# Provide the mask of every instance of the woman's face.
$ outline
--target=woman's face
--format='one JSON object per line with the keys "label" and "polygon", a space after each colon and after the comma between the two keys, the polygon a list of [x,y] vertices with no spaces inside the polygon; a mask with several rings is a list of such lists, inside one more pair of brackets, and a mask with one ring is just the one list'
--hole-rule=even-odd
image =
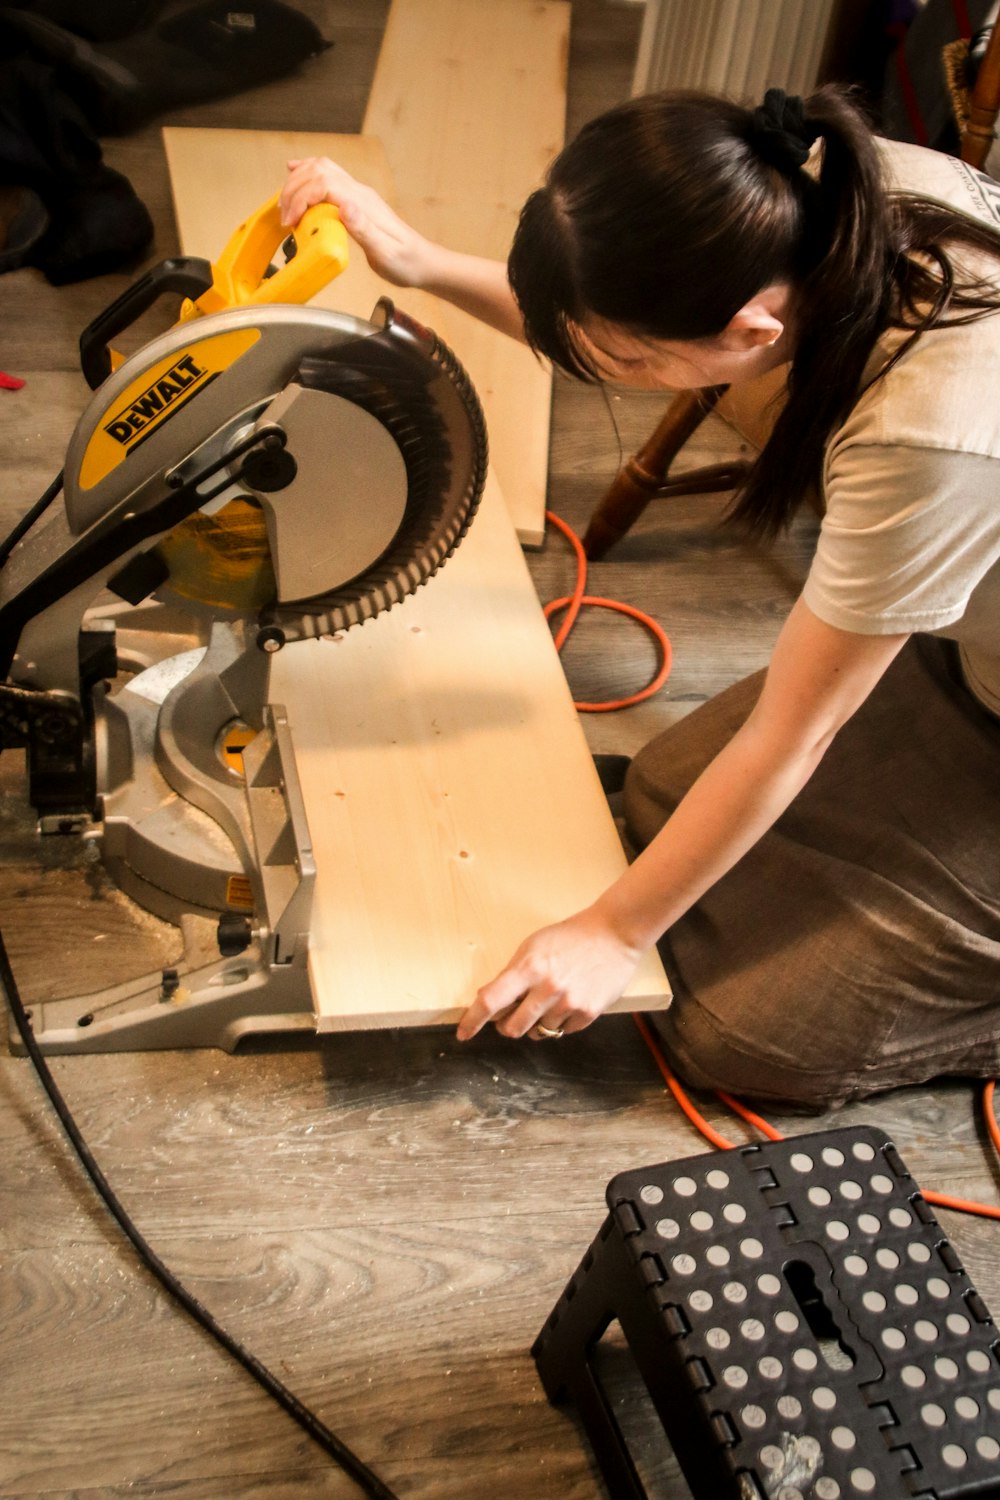
{"label": "woman's face", "polygon": [[665,340],[637,335],[617,325],[596,317],[588,319],[580,328],[580,340],[602,381],[635,389],[677,391],[740,383],[758,376],[790,359],[788,324],[769,314],[766,327],[730,328],[715,337],[689,341]]}

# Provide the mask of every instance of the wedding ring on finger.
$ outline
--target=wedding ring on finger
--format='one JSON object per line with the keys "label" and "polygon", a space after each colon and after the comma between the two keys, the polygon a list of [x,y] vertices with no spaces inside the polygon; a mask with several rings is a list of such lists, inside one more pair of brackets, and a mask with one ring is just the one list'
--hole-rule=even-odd
{"label": "wedding ring on finger", "polygon": [[560,1038],[564,1035],[562,1027],[552,1029],[547,1027],[540,1021],[535,1023],[530,1032],[538,1039],[553,1039]]}

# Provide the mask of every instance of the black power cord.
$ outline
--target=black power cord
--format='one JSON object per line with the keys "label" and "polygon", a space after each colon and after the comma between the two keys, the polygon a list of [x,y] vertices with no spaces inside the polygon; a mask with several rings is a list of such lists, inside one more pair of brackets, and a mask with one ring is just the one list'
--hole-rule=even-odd
{"label": "black power cord", "polygon": [[[3,936],[0,930],[0,986],[23,1045],[71,1143],[101,1199],[150,1272],[191,1317],[220,1344],[350,1477],[371,1500],[399,1500],[398,1496],[281,1381],[237,1339],[229,1333],[169,1269],[143,1237],[112,1188],[90,1150],[60,1090],[37,1043],[12,970]],[[14,548],[62,490],[62,472],[0,545],[0,569]]]}
{"label": "black power cord", "polygon": [[299,1423],[306,1433],[334,1459],[372,1500],[399,1500],[398,1496],[248,1349],[232,1336],[166,1266],[137,1228],[107,1180],[86,1143],[37,1044],[12,971],[3,937],[0,931],[0,981],[8,1007],[29,1057],[70,1141],[104,1203],[149,1270],[183,1309],[256,1379],[263,1389]]}
{"label": "black power cord", "polygon": [[104,1203],[149,1270],[184,1310],[254,1377],[267,1393],[297,1421],[306,1433],[329,1453],[372,1500],[399,1500],[395,1493],[368,1467],[254,1355],[232,1336],[166,1266],[137,1228],[107,1180],[86,1143],[37,1044],[12,971],[3,937],[0,931],[0,981],[11,1016],[41,1082],[70,1141]]}
{"label": "black power cord", "polygon": [[60,471],[40,498],[24,515],[0,545],[0,570],[5,565],[13,549],[48,508],[63,488],[63,471]]}

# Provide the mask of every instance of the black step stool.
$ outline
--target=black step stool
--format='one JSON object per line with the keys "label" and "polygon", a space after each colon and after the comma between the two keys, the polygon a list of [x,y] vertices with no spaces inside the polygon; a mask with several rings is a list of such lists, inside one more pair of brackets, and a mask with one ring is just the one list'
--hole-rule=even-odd
{"label": "black step stool", "polygon": [[607,1186],[608,1217],[531,1350],[550,1401],[576,1404],[613,1500],[646,1500],[646,1490],[593,1366],[596,1346],[616,1318],[694,1500],[979,1500],[1000,1496],[1000,1333],[888,1136],[865,1125],[735,1148],[619,1174]]}

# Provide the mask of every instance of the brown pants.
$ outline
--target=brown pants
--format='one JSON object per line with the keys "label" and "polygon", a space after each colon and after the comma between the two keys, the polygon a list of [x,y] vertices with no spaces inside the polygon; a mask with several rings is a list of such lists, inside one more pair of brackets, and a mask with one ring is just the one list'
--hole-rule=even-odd
{"label": "brown pants", "polygon": [[[670,1009],[654,1018],[676,1072],[691,1084],[822,1110],[880,1090],[948,1074],[987,1078],[1000,1072],[1000,725],[973,700],[958,680],[949,642],[917,637],[906,646],[859,712],[844,726],[808,784],[771,830],[667,935],[660,947],[676,997]],[[653,837],[700,771],[742,723],[759,694],[762,673],[719,695],[641,751],[630,767],[623,798],[627,837],[639,849]]]}

